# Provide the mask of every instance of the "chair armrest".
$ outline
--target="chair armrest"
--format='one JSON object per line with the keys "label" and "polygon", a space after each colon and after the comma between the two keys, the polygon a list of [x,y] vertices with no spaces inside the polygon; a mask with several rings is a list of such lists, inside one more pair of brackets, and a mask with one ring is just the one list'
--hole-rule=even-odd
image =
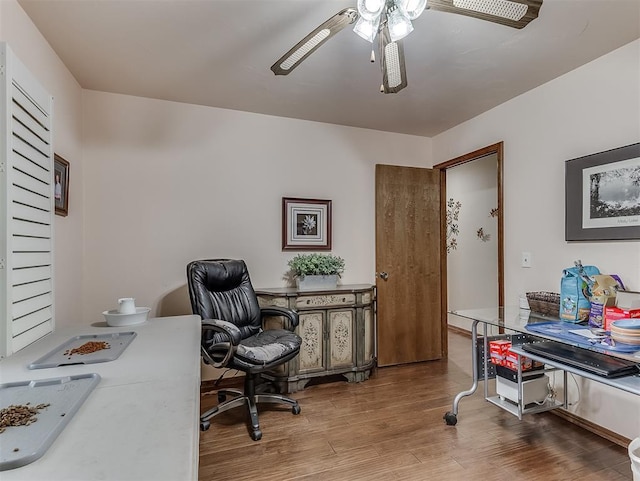
{"label": "chair armrest", "polygon": [[[241,331],[233,324],[226,321],[209,319],[201,321],[202,335],[201,351],[204,362],[216,368],[226,367],[235,354],[237,347],[241,340]],[[210,332],[210,337],[206,334]]]}
{"label": "chair armrest", "polygon": [[272,306],[261,308],[261,317],[263,318],[269,316],[283,316],[289,319],[291,327],[290,331],[292,331],[298,326],[299,322],[299,317],[297,312],[291,309],[287,308]]}

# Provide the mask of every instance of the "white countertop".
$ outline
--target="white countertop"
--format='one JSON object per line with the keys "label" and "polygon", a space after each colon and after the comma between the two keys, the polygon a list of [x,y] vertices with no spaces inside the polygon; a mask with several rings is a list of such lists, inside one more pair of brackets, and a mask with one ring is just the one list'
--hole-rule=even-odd
{"label": "white countertop", "polygon": [[[103,325],[59,329],[45,338],[0,362],[0,379],[2,383],[51,378],[74,374],[97,373],[102,377],[100,382],[65,428],[41,458],[25,466],[0,472],[1,481],[25,480],[34,481],[106,480],[111,481],[175,481],[198,480],[200,374],[200,319],[197,315],[151,319],[140,325],[114,328]],[[133,331],[138,334],[117,360],[109,362],[30,370],[26,366],[75,335]]]}

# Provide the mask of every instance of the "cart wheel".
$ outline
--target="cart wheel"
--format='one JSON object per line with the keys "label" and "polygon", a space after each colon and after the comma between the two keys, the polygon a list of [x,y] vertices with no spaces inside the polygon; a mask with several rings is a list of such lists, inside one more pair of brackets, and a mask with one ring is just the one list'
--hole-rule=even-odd
{"label": "cart wheel", "polygon": [[210,426],[210,422],[208,421],[201,421],[200,426],[201,431],[206,431],[208,430]]}
{"label": "cart wheel", "polygon": [[257,441],[259,441],[262,437],[262,433],[259,429],[251,432],[250,437],[251,435],[252,440]]}
{"label": "cart wheel", "polygon": [[449,412],[447,412],[444,416],[443,418],[445,421],[447,425],[454,426],[457,424],[457,415],[453,413]]}
{"label": "cart wheel", "polygon": [[219,404],[224,402],[225,400],[226,402],[226,395],[224,394],[219,393],[217,396],[218,402]]}
{"label": "cart wheel", "polygon": [[300,414],[301,410],[301,408],[297,404],[292,407],[292,412],[295,416],[296,415]]}

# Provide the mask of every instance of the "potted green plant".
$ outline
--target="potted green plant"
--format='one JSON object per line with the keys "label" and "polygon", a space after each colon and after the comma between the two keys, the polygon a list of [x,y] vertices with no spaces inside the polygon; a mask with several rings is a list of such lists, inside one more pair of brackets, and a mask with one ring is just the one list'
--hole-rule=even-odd
{"label": "potted green plant", "polygon": [[334,289],[337,285],[337,281],[344,271],[345,265],[344,259],[336,255],[330,254],[308,253],[310,254],[298,254],[287,263],[290,268],[296,281],[298,290]]}

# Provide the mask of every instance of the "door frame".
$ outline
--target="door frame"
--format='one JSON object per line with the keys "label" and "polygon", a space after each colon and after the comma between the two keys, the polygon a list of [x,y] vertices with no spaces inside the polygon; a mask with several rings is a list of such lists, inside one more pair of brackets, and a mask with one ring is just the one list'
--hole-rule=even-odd
{"label": "door frame", "polygon": [[446,170],[490,155],[496,154],[497,160],[497,204],[498,214],[497,218],[498,224],[498,307],[504,306],[504,219],[503,196],[503,175],[504,141],[496,143],[469,153],[432,166],[433,168],[440,171],[440,200],[441,222],[440,248],[441,264],[441,315],[443,356],[448,356],[448,344],[447,340],[448,330],[448,303],[447,274],[448,270],[446,244],[446,210],[447,206],[446,175]]}

